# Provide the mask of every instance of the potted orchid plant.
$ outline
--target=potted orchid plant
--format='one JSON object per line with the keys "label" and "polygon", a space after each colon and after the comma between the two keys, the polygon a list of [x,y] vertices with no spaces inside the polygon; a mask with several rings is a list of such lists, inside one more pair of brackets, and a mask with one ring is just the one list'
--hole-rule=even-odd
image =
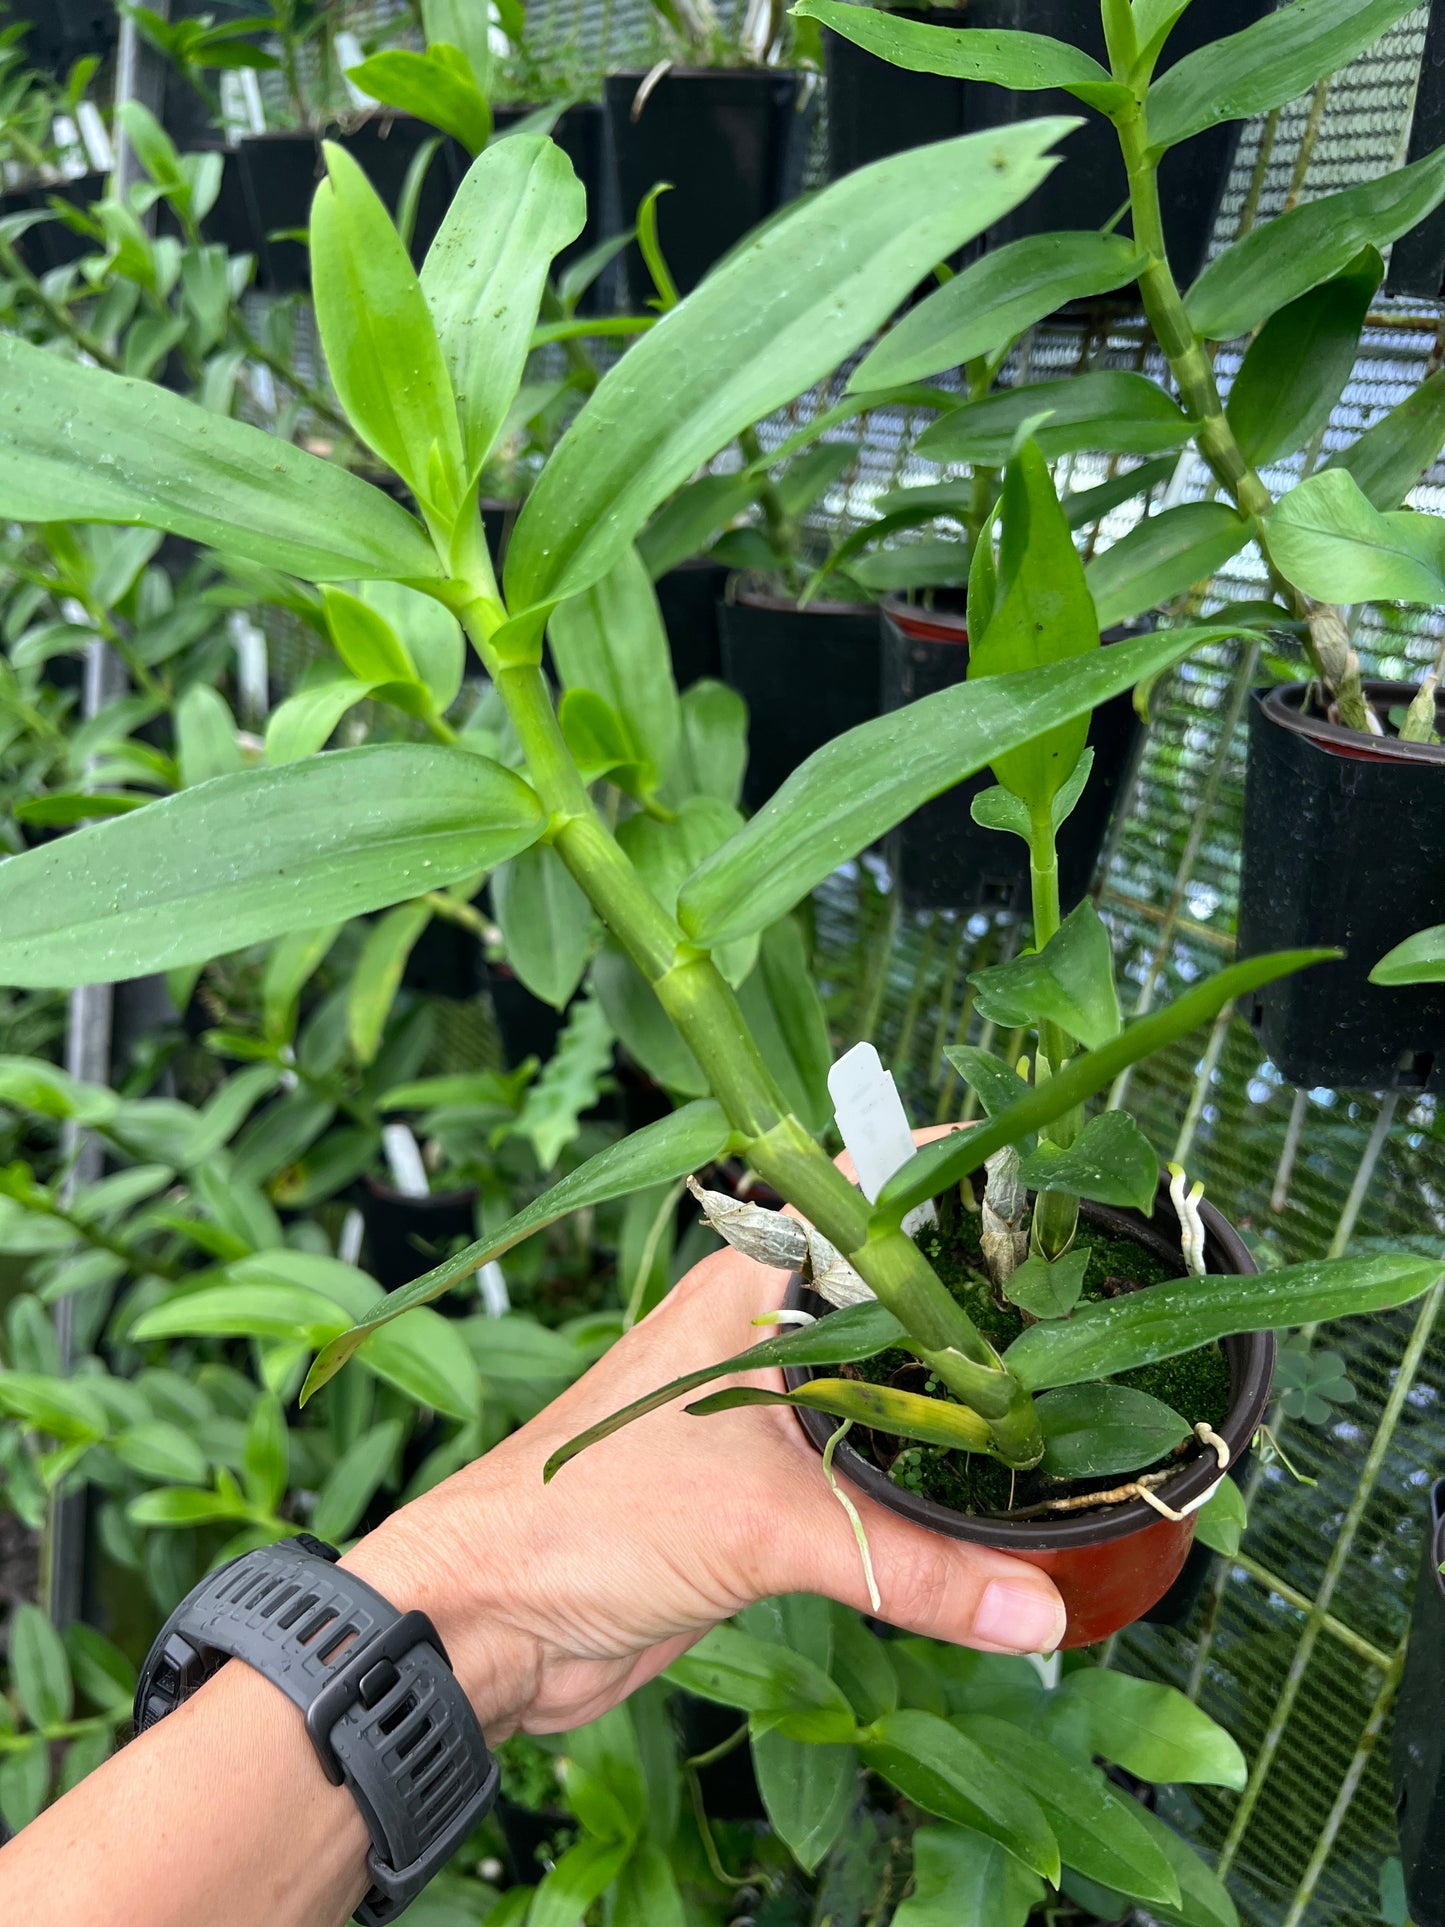
{"label": "potted orchid plant", "polygon": [[[1299,952],[1237,964],[1128,1028],[1120,1025],[1103,929],[1089,909],[1059,920],[1053,830],[1076,795],[1090,709],[1222,632],[1166,629],[1099,649],[1091,600],[1040,457],[1022,440],[1010,454],[1001,551],[975,554],[970,680],[856,729],[819,750],[747,824],[717,792],[734,779],[707,705],[678,702],[636,538],[659,503],[749,424],[819,380],[879,327],[927,269],[1016,205],[1047,172],[1063,124],[1049,119],[929,147],[857,172],[774,222],[669,312],[601,379],[554,450],[517,520],[500,578],[483,543],[476,484],[520,383],[551,258],[579,232],[586,212],[569,163],[545,135],[513,135],[475,160],[418,277],[388,213],[353,161],[333,146],[309,224],[318,324],[337,395],[359,437],[407,483],[419,514],[320,458],[171,394],[4,337],[12,403],[0,425],[0,511],[15,519],[146,523],[315,583],[400,582],[455,613],[477,648],[505,715],[505,736],[483,737],[436,716],[431,738],[315,753],[218,777],[0,863],[0,981],[55,986],[140,975],[407,901],[510,861],[531,863],[536,902],[566,900],[602,924],[608,996],[656,1041],[661,1083],[691,1101],[582,1164],[506,1223],[371,1308],[315,1358],[308,1384],[323,1384],[378,1329],[572,1210],[684,1177],[729,1152],[743,1158],[800,1211],[867,1291],[861,1303],[774,1338],[716,1370],[837,1365],[900,1349],[918,1364],[921,1385],[766,1394],[886,1413],[1017,1479],[1044,1467],[1061,1406],[1074,1409],[1072,1472],[1118,1462],[1116,1374],[1230,1339],[1253,1356],[1248,1333],[1399,1303],[1429,1288],[1436,1265],[1388,1253],[1249,1276],[1219,1233],[1181,1279],[1087,1305],[1080,1198],[1138,1209],[1137,1245],[1154,1238],[1157,1163],[1120,1113],[1086,1123],[1080,1108],[1123,1068],[1319,953]],[[914,809],[989,763],[1001,780],[996,819],[1029,842],[1038,944],[986,992],[1039,1031],[1029,1084],[991,1063],[972,1067],[997,1115],[916,1153],[869,1199],[823,1150],[827,1040],[792,906]],[[934,1200],[945,1231],[958,1185],[1003,1156],[991,1203],[1022,1260],[991,1289],[1036,1321],[1006,1336],[909,1227]],[[1218,1445],[1200,1434],[1181,1473],[1147,1488],[1169,1508],[1219,1478]],[[1138,1598],[1085,1580],[1073,1595],[1079,1633],[1133,1611]],[[361,622],[374,681],[402,673],[373,624]],[[1217,1437],[1250,1429],[1250,1399],[1232,1391]],[[1143,1454],[1135,1427],[1123,1469],[1135,1473],[1182,1437]],[[540,668],[550,629],[560,703]],[[1023,1256],[1018,1240],[1029,1187],[1037,1193]],[[1167,1420],[1204,1424],[1203,1405]]]}

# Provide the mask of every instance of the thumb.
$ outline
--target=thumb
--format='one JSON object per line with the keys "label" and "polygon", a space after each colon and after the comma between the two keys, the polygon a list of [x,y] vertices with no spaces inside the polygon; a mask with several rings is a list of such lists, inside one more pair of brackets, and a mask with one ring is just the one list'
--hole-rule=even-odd
{"label": "thumb", "polygon": [[1053,1652],[1063,1640],[1067,1624],[1064,1603],[1050,1578],[1024,1561],[987,1548],[945,1538],[844,1487],[864,1532],[878,1595],[876,1606],[869,1594],[863,1552],[844,1506],[821,1480],[793,1515],[788,1545],[775,1548],[791,1571],[790,1589],[818,1592],[915,1633],[989,1652],[1013,1654]]}

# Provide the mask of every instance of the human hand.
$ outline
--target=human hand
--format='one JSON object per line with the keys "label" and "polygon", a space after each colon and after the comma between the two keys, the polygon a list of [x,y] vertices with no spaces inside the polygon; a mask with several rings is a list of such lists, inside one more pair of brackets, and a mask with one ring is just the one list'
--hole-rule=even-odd
{"label": "human hand", "polygon": [[[726,1249],[704,1260],[588,1373],[525,1427],[363,1539],[345,1560],[398,1605],[429,1611],[490,1734],[564,1730],[595,1718],[664,1668],[712,1626],[761,1597],[812,1591],[867,1611],[866,1583],[853,1531],[793,1413],[783,1408],[748,1408],[707,1418],[689,1417],[680,1399],[587,1449],[544,1486],[541,1469],[550,1454],[576,1434],[675,1377],[743,1350],[762,1336],[751,1320],[781,1305],[787,1277]],[[1064,1635],[1064,1607],[1047,1576],[1005,1555],[943,1538],[852,1492],[868,1537],[885,1619],[912,1631],[994,1652],[1051,1651]],[[776,1369],[743,1381],[782,1389]]]}

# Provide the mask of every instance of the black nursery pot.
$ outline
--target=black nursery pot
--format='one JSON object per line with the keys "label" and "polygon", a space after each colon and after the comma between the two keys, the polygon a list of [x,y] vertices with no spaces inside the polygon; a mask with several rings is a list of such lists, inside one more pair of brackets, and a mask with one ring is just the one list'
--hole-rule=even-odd
{"label": "black nursery pot", "polygon": [[[803,75],[774,69],[699,71],[670,68],[651,89],[634,119],[634,102],[645,76],[635,71],[607,77],[604,107],[612,232],[630,226],[644,197],[661,180],[674,185],[657,203],[658,229],[663,256],[681,293],[689,293],[718,259],[801,188],[810,110]],[[654,291],[637,247],[631,246],[623,257],[630,305],[638,308]]]}
{"label": "black nursery pot", "polygon": [[[1069,1614],[1065,1648],[1095,1644],[1137,1620],[1165,1595],[1182,1571],[1194,1539],[1195,1513],[1176,1521],[1162,1516],[1140,1499],[1043,1520],[965,1514],[898,1485],[845,1441],[834,1453],[833,1465],[849,1482],[892,1511],[948,1537],[1010,1553],[1048,1573],[1058,1588]],[[1241,1457],[1266,1414],[1275,1364],[1275,1335],[1267,1332],[1228,1337],[1221,1342],[1230,1367],[1230,1409],[1220,1430],[1233,1462]],[[1178,1220],[1163,1176],[1152,1215],[1084,1202],[1081,1215],[1113,1235],[1131,1238],[1182,1275]],[[1206,1231],[1205,1261],[1209,1273],[1251,1275],[1258,1269],[1237,1231],[1206,1201],[1200,1208]],[[1216,1455],[1201,1446],[1158,1491],[1158,1497],[1181,1513],[1219,1482]],[[821,1412],[795,1407],[806,1436],[821,1454],[836,1429],[836,1420]],[[785,1300],[787,1308],[824,1312],[827,1306],[794,1273]],[[790,1390],[823,1373],[788,1367],[785,1377]]]}
{"label": "black nursery pot", "polygon": [[[269,293],[295,293],[309,288],[310,256],[304,242],[279,236],[307,229],[316,186],[325,171],[319,139],[309,132],[269,132],[244,139],[237,153],[251,246],[258,259],[258,286]],[[359,163],[387,207],[396,212],[409,168],[421,145],[436,137],[434,128],[410,116],[385,113],[372,117],[348,133],[331,136]],[[412,261],[419,267],[449,205],[455,179],[445,142],[429,164],[419,199],[411,246]]]}
{"label": "black nursery pot", "polygon": [[[1437,856],[1445,840],[1445,747],[1372,737],[1303,715],[1305,684],[1254,693],[1250,717],[1238,934],[1241,957],[1300,946],[1337,946],[1347,953],[1342,961],[1320,964],[1254,993],[1250,1015],[1257,1036],[1284,1077],[1295,1086],[1371,1091],[1439,1089],[1445,1076],[1445,984],[1390,988],[1369,984],[1369,972],[1388,951],[1418,930],[1445,921],[1445,869]],[[1407,704],[1416,692],[1410,684],[1366,682],[1366,692],[1379,712]]]}
{"label": "black nursery pot", "polygon": [[743,797],[749,810],[757,809],[806,758],[836,736],[877,714],[879,687],[879,634],[877,609],[871,604],[813,602],[801,610],[793,600],[746,589],[718,609],[723,677],[746,701],[749,713],[749,758]]}
{"label": "black nursery pot", "polygon": [[[894,66],[825,27],[823,34],[827,96],[827,158],[830,179],[836,180],[860,166],[909,149],[966,133],[966,83],[943,76],[917,73]],[[932,26],[953,27],[972,23],[970,17],[953,10],[890,11],[890,17]]]}
{"label": "black nursery pot", "polygon": [[[586,221],[581,235],[558,255],[555,269],[559,273],[600,242],[604,235],[604,150],[603,111],[599,102],[582,101],[569,104],[554,122],[551,137],[570,161],[586,196]],[[494,137],[505,135],[537,110],[528,105],[506,104],[493,107]],[[580,311],[591,314],[602,310],[600,291],[608,286],[607,272],[583,295]],[[458,182],[471,163],[467,155],[458,149]]]}
{"label": "black nursery pot", "polygon": [[529,991],[505,964],[484,965],[485,980],[508,1068],[515,1068],[532,1055],[545,1064],[553,1053],[564,1023],[563,1015]]}
{"label": "black nursery pot", "polygon": [[[1398,239],[1391,249],[1385,284],[1385,292],[1436,299],[1445,285],[1445,206],[1436,207],[1421,223]],[[1432,6],[1426,31],[1406,161],[1412,165],[1445,145],[1445,9]]]}
{"label": "black nursery pot", "polygon": [[369,1270],[387,1292],[407,1283],[437,1264],[458,1239],[469,1241],[475,1236],[476,1191],[471,1189],[416,1198],[400,1192],[369,1176],[357,1187],[356,1200],[364,1220]]}
{"label": "black nursery pot", "polygon": [[1405,1669],[1395,1709],[1392,1760],[1400,1847],[1411,1918],[1418,1927],[1445,1927],[1445,1716],[1445,1580],[1439,1569],[1445,1561],[1445,1481],[1434,1484],[1427,1503],[1426,1540],[1411,1623]]}
{"label": "black nursery pot", "polygon": [[[1063,162],[1025,202],[988,233],[990,246],[1037,233],[1104,226],[1128,196],[1127,180],[1114,129],[1101,117],[1091,114],[1063,145]],[[1239,131],[1239,123],[1226,123],[1201,133],[1164,156],[1159,179],[1165,236],[1175,273],[1183,285],[1193,280],[1204,263],[1218,207],[1232,164]],[[955,22],[973,28],[1028,31],[1076,44],[1108,66],[1098,8],[1079,5],[1079,0],[971,0]],[[1188,8],[1170,34],[1158,67],[1161,73],[1208,42],[1238,32],[1272,11],[1272,0],[1211,0],[1211,5]],[[1019,93],[980,82],[966,87],[966,132],[1054,113],[1078,113],[1078,103],[1061,91]]]}
{"label": "black nursery pot", "polygon": [[[983,828],[971,819],[971,801],[995,782],[986,769],[926,804],[890,835],[887,854],[905,902],[914,909],[1022,908],[1029,894],[1028,850],[1022,839]],[[1088,738],[1095,755],[1093,770],[1076,807],[1058,834],[1061,898],[1071,904],[1088,891],[1139,739],[1139,720],[1127,691],[1095,709]],[[881,606],[882,706],[886,712],[966,680],[968,662],[967,628],[962,616],[941,608],[922,612],[891,596]],[[1114,629],[1103,640],[1118,640],[1133,632]]]}
{"label": "black nursery pot", "polygon": [[47,218],[25,233],[20,244],[28,264],[37,275],[68,265],[102,250],[102,243],[72,229],[54,215],[53,202],[62,201],[89,215],[106,192],[106,176],[97,170],[66,181],[27,190],[20,196],[21,203],[44,213]]}
{"label": "black nursery pot", "polygon": [[655,588],[669,644],[675,680],[680,690],[703,678],[720,678],[723,673],[718,608],[725,594],[729,570],[700,556],[682,563],[658,578]]}

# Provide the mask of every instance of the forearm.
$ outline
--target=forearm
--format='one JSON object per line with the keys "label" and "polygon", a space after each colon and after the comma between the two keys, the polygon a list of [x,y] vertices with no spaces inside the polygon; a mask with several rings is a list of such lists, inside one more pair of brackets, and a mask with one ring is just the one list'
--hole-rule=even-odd
{"label": "forearm", "polygon": [[[274,1685],[240,1661],[231,1661],[189,1701],[133,1742],[19,1834],[0,1856],[0,1918],[34,1927],[294,1927],[341,1927],[367,1890],[368,1832],[352,1793],[327,1781],[296,1708]],[[430,1614],[490,1738],[502,1737],[515,1725],[514,1709],[532,1689],[528,1656],[515,1635],[489,1625],[470,1597],[464,1567],[444,1562],[426,1541],[424,1502],[359,1543],[344,1562],[402,1610],[417,1608]]]}

